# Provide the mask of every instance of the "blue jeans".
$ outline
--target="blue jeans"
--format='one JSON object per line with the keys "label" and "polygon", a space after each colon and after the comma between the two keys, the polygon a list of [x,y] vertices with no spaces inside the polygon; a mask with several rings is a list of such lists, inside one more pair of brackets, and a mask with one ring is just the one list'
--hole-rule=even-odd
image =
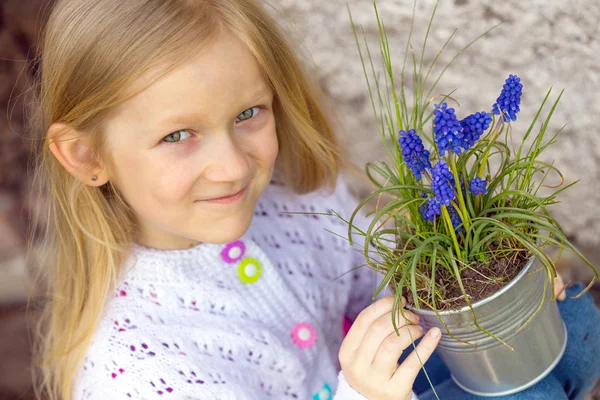
{"label": "blue jeans", "polygon": [[[568,331],[568,341],[564,355],[553,371],[546,377],[535,385],[521,392],[512,395],[499,397],[482,397],[469,394],[458,387],[451,378],[448,370],[435,352],[424,365],[440,400],[491,400],[495,399],[512,400],[582,400],[594,387],[600,376],[600,310],[595,306],[592,296],[588,293],[575,300],[569,298],[583,291],[584,286],[579,283],[566,289],[567,299],[558,303],[559,309]],[[432,400],[436,398],[422,370],[415,381],[413,389],[418,396],[420,400]],[[399,361],[401,362],[410,352],[406,351]]]}

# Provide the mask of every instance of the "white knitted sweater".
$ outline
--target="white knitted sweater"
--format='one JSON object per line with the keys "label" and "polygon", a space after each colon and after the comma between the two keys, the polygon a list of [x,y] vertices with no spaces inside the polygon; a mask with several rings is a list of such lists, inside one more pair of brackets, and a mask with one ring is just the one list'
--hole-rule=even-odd
{"label": "white knitted sweater", "polygon": [[335,217],[315,215],[283,214],[287,212],[328,212],[331,208],[347,218],[357,204],[340,178],[335,193],[328,193],[323,190],[305,195],[296,195],[280,182],[272,181],[259,200],[251,227],[239,240],[223,245],[205,243],[184,250],[157,250],[134,244],[134,253],[127,262],[128,272],[107,305],[105,315],[74,381],[73,399],[115,400],[124,399],[249,399],[356,400],[365,398],[349,386],[340,370],[338,352],[345,333],[344,325],[372,302],[371,297],[376,288],[377,274],[365,266],[344,274],[365,262],[363,256],[344,239],[325,229],[347,236],[347,226]]}

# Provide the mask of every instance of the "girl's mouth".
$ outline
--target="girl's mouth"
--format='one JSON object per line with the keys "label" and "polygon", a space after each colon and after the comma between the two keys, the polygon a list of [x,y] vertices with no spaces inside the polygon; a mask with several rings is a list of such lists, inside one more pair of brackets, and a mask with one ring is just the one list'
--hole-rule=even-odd
{"label": "girl's mouth", "polygon": [[244,187],[238,192],[234,194],[222,197],[204,200],[199,200],[202,202],[210,203],[223,204],[230,204],[240,199],[245,195],[247,188],[248,187]]}

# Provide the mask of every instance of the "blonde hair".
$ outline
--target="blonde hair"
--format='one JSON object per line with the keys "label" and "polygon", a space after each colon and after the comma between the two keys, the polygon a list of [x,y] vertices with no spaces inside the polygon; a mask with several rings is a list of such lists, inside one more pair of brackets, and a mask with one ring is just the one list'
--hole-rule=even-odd
{"label": "blonde hair", "polygon": [[103,123],[112,108],[142,91],[146,86],[133,93],[125,92],[137,79],[151,71],[159,70],[148,86],[204,49],[221,29],[227,29],[244,42],[256,58],[275,94],[274,109],[280,146],[278,168],[296,193],[306,193],[324,186],[334,187],[337,175],[345,167],[344,158],[322,104],[321,94],[308,78],[293,50],[272,18],[259,4],[260,0],[59,0],[51,13],[43,34],[35,89],[30,131],[36,135],[33,151],[36,156],[32,192],[39,206],[34,215],[28,253],[29,265],[40,264],[37,281],[43,283],[43,305],[34,354],[36,393],[39,398],[70,400],[74,377],[87,351],[93,334],[102,316],[103,309],[122,273],[122,267],[137,233],[133,210],[127,205],[111,182],[99,187],[88,186],[71,176],[50,152],[48,130],[53,123],[61,123],[90,138],[95,156],[111,173],[111,157],[103,152]]}

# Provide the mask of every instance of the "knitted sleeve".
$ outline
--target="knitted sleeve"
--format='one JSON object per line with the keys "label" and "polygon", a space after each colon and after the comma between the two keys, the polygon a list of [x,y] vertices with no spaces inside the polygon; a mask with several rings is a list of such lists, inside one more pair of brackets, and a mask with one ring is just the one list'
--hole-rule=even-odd
{"label": "knitted sleeve", "polygon": [[351,387],[347,382],[344,375],[343,371],[340,371],[338,377],[338,388],[334,396],[333,400],[367,400],[367,398],[362,395]]}

